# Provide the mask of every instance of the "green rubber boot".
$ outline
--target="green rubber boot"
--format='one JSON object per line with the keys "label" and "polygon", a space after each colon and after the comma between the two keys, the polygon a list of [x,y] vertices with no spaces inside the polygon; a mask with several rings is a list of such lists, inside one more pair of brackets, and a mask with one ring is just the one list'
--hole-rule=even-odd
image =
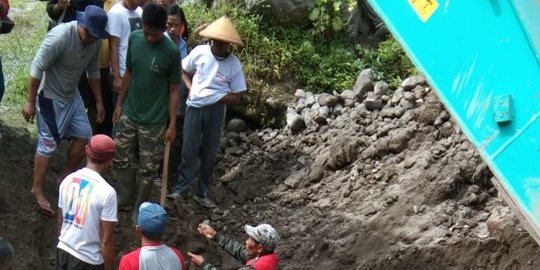
{"label": "green rubber boot", "polygon": [[133,207],[136,184],[136,174],[137,170],[134,168],[127,169],[116,170],[116,185],[118,208],[119,211],[130,211]]}
{"label": "green rubber boot", "polygon": [[153,184],[152,181],[141,180],[140,182],[136,200],[134,205],[133,212],[132,220],[135,226],[137,223],[139,206],[150,198],[150,196]]}

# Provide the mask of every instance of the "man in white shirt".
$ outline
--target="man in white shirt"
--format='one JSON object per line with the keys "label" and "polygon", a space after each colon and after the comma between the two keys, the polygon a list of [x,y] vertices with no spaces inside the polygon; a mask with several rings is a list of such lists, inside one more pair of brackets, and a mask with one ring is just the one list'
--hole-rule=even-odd
{"label": "man in white shirt", "polygon": [[[238,58],[232,54],[232,45],[243,46],[241,39],[232,22],[225,16],[215,21],[198,34],[211,40],[209,45],[200,45],[193,49],[189,55],[182,60],[183,72],[182,76],[189,93],[187,103],[187,109],[184,124],[184,133],[181,164],[179,168],[179,179],[173,192],[168,197],[174,199],[181,198],[187,194],[197,171],[199,172],[199,180],[197,184],[197,193],[194,199],[203,206],[207,208],[212,208],[216,207],[215,203],[208,198],[208,189],[212,182],[213,169],[226,114],[226,105],[238,103],[242,93],[247,89],[241,64]],[[200,169],[196,169],[200,160]]]}
{"label": "man in white shirt", "polygon": [[90,140],[85,150],[87,157],[87,166],[67,176],[62,182],[59,189],[58,209],[60,210],[58,215],[59,241],[56,251],[56,270],[67,270],[98,269],[113,270],[114,266],[115,251],[114,228],[117,222],[117,204],[115,191],[100,174],[104,173],[111,165],[116,149],[114,140],[105,135],[95,135]]}
{"label": "man in white shirt", "polygon": [[109,39],[109,45],[111,64],[111,72],[113,76],[113,88],[114,92],[119,93],[126,67],[126,59],[129,35],[134,30],[142,29],[142,20],[141,22],[143,0],[122,0],[112,6],[112,7],[108,12],[108,19],[107,30],[111,36]]}

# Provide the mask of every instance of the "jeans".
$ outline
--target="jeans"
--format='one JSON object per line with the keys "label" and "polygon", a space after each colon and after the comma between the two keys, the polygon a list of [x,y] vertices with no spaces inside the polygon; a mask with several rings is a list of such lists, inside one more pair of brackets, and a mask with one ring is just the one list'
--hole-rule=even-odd
{"label": "jeans", "polygon": [[175,192],[183,195],[187,193],[197,173],[199,177],[197,184],[197,196],[204,198],[208,197],[208,188],[212,183],[213,170],[225,119],[226,105],[220,103],[216,103],[202,108],[197,108],[188,106],[184,121],[184,137],[182,146],[181,163],[179,167],[179,179],[174,189]]}

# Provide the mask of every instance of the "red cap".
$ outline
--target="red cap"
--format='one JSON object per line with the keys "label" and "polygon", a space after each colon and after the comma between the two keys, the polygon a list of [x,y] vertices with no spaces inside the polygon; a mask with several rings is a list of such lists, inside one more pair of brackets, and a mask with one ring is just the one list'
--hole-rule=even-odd
{"label": "red cap", "polygon": [[87,156],[98,162],[103,162],[108,161],[114,158],[115,154],[115,143],[113,139],[105,135],[99,134],[92,137],[89,142],[87,146],[85,151]]}

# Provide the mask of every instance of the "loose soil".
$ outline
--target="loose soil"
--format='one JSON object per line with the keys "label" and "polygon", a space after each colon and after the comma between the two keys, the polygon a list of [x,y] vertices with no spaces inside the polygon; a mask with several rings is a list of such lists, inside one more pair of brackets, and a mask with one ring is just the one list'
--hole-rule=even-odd
{"label": "loose soil", "polygon": [[[235,269],[239,264],[195,233],[197,224],[208,219],[216,228],[241,241],[245,238],[243,224],[271,223],[280,233],[282,239],[277,250],[281,258],[281,269],[540,269],[539,247],[524,229],[508,206],[504,203],[491,183],[492,174],[477,153],[426,86],[427,94],[407,108],[405,113],[388,113],[399,105],[387,103],[380,111],[369,111],[358,102],[328,117],[326,125],[314,124],[294,135],[287,129],[238,132],[226,131],[218,159],[212,195],[220,207],[213,210],[203,209],[190,199],[183,202],[168,202],[170,220],[165,239],[185,253],[189,251],[200,253],[223,269]],[[52,269],[56,242],[55,220],[39,212],[30,193],[35,142],[25,129],[8,126],[0,121],[0,235],[10,240],[16,249],[17,269]],[[120,221],[116,231],[119,255],[138,246],[128,214],[120,212]],[[55,182],[65,160],[59,153],[53,160],[46,181],[46,193],[53,203],[56,197]],[[152,198],[158,200],[157,189]],[[66,146],[58,152],[65,153]]]}

